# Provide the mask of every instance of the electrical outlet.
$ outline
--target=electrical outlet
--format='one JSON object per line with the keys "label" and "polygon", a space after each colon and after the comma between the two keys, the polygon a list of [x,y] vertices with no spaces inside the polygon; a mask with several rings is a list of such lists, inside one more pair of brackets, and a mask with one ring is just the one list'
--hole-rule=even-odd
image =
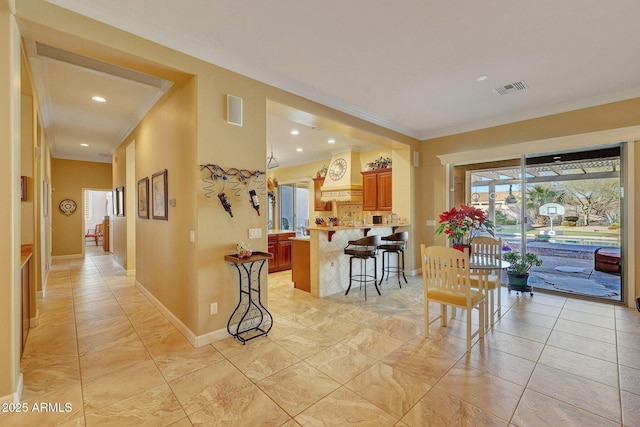
{"label": "electrical outlet", "polygon": [[195,232],[196,231],[192,230],[190,232],[190,242],[193,243],[195,242]]}
{"label": "electrical outlet", "polygon": [[218,310],[218,307],[217,303],[211,303],[210,306],[210,315],[212,315],[217,314]]}
{"label": "electrical outlet", "polygon": [[249,229],[249,239],[254,239],[263,237],[262,236],[262,229],[260,228],[252,228],[254,229]]}

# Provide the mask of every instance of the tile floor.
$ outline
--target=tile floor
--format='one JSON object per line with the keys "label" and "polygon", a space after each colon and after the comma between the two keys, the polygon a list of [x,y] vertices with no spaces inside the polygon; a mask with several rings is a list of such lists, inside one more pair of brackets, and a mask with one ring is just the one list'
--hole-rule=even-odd
{"label": "tile floor", "polygon": [[[504,315],[482,342],[476,342],[471,353],[466,355],[462,312],[444,329],[432,324],[430,339],[424,339],[421,279],[415,276],[400,290],[393,280],[383,285],[381,298],[370,292],[366,303],[358,291],[319,300],[291,288],[289,272],[269,276],[270,306],[275,325],[268,337],[262,337],[243,345],[230,338],[196,350],[148,301],[130,278],[125,277],[109,255],[99,253],[81,260],[56,262],[50,277],[46,300],[39,301],[41,325],[31,330],[22,363],[24,378],[23,402],[31,409],[26,414],[0,414],[0,425],[23,426],[163,425],[304,426],[421,426],[480,425],[503,426],[640,426],[640,315],[634,310],[537,293],[533,298],[503,292]],[[34,412],[33,405],[61,403],[47,412]]]}

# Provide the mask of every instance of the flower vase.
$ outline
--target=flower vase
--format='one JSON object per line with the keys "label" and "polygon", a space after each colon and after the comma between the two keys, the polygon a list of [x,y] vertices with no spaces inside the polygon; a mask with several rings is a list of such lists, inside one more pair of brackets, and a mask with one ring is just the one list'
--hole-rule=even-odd
{"label": "flower vase", "polygon": [[465,248],[467,248],[469,256],[471,256],[472,250],[472,246],[469,244],[455,244],[455,242],[452,246],[453,248],[462,252],[464,252]]}

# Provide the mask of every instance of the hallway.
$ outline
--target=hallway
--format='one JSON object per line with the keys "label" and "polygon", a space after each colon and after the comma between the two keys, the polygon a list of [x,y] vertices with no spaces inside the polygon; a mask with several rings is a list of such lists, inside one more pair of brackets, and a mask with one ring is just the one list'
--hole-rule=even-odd
{"label": "hallway", "polygon": [[[230,338],[195,350],[146,298],[100,248],[96,253],[88,244],[86,259],[56,261],[50,276],[46,300],[39,300],[40,326],[31,329],[22,363],[24,378],[23,399],[30,413],[0,414],[0,426],[28,426],[247,425],[385,425],[470,424],[503,426],[574,425],[640,425],[640,316],[635,310],[541,294],[522,298],[503,292],[503,317],[469,356],[465,354],[464,325],[460,315],[445,329],[433,324],[431,339],[422,338],[422,285],[419,277],[411,277],[401,290],[393,279],[382,286],[382,297],[370,296],[366,303],[357,289],[347,297],[339,295],[319,300],[292,288],[289,271],[269,275],[270,309],[274,315],[274,327],[268,336],[242,345]],[[33,412],[33,404],[61,403],[47,412]]]}

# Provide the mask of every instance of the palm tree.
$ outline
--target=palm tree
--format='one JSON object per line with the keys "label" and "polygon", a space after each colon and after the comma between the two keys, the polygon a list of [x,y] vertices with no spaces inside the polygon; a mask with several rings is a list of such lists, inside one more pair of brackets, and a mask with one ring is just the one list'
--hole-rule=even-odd
{"label": "palm tree", "polygon": [[527,216],[534,218],[536,223],[546,223],[546,217],[539,215],[538,210],[542,205],[549,203],[557,203],[561,204],[565,201],[566,194],[564,191],[555,189],[552,185],[535,185],[527,189],[526,194],[526,207],[529,211]]}

